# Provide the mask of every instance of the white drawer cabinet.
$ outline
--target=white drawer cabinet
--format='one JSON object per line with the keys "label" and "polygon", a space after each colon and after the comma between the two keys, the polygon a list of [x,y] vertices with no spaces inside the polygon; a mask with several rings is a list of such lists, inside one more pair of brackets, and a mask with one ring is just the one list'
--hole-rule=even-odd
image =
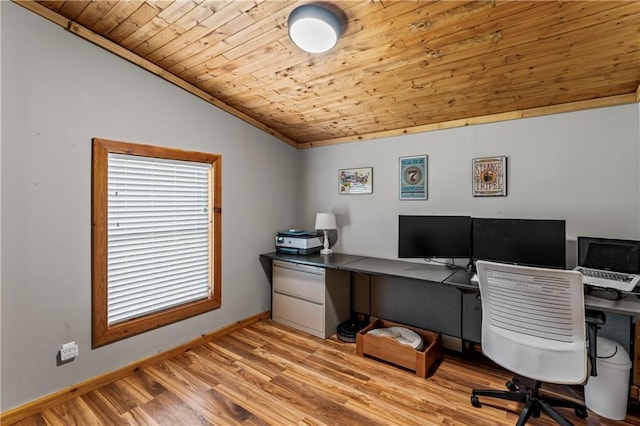
{"label": "white drawer cabinet", "polygon": [[350,274],[346,271],[316,267],[297,263],[273,260],[272,316],[273,320],[287,325],[321,338],[327,338],[336,332],[336,326],[350,317]]}

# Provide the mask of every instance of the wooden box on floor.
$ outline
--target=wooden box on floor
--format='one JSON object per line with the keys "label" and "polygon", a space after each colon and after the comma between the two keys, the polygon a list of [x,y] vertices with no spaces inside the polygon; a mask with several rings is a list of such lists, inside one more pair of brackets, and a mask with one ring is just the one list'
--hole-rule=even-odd
{"label": "wooden box on floor", "polygon": [[[431,365],[440,358],[442,350],[441,337],[438,333],[389,321],[377,319],[362,330],[356,336],[356,351],[359,356],[364,356],[366,355],[415,371],[416,375],[420,377],[425,378]],[[422,350],[418,351],[407,345],[401,344],[390,338],[367,334],[370,330],[389,327],[404,327],[412,330],[422,337],[424,342],[424,346]]]}

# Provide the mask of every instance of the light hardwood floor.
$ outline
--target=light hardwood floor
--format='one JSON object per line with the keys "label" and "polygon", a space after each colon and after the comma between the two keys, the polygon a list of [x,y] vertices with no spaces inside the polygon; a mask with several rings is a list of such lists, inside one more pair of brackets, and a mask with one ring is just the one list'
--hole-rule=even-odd
{"label": "light hardwood floor", "polygon": [[[253,324],[170,359],[139,370],[131,375],[21,421],[18,425],[250,425],[258,424],[289,425],[514,425],[520,409],[519,404],[485,399],[482,408],[471,407],[469,396],[472,388],[502,388],[511,375],[480,356],[464,357],[459,354],[446,352],[426,379],[419,378],[411,372],[368,358],[358,357],[355,353],[355,344],[339,342],[334,338],[322,340],[268,320]],[[587,419],[577,419],[572,410],[564,411],[576,425],[640,425],[637,404],[631,404],[626,422],[603,420],[590,411]],[[555,424],[543,414],[540,418],[531,420],[530,425],[550,425]]]}

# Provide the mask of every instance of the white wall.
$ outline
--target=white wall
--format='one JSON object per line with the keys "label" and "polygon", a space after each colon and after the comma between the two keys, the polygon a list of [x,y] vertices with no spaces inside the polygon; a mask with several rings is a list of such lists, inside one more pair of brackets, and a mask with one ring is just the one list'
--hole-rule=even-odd
{"label": "white wall", "polygon": [[[312,228],[315,212],[334,211],[338,216],[339,238],[334,250],[343,252],[387,258],[397,258],[397,215],[402,214],[462,214],[481,217],[546,218],[566,220],[568,245],[567,257],[570,267],[575,261],[575,238],[579,235],[640,239],[640,138],[638,104],[627,105],[453,129],[312,149],[303,152],[304,186],[300,193],[304,198],[300,212],[306,221],[304,226]],[[508,197],[473,198],[471,188],[471,159],[489,156],[508,156]],[[399,201],[398,157],[403,156],[428,154],[428,201]],[[373,195],[339,195],[337,189],[338,168],[373,166]]]}
{"label": "white wall", "polygon": [[[143,70],[79,38],[14,3],[0,2],[1,18],[2,91],[1,236],[1,407],[3,411],[181,344],[249,316],[270,309],[270,287],[257,255],[273,250],[275,230],[288,228],[295,220],[294,196],[300,152]],[[223,154],[223,208],[222,309],[93,350],[91,346],[90,212],[91,138],[98,137]],[[71,363],[56,367],[56,355],[60,344],[74,339],[79,345],[79,357]]]}

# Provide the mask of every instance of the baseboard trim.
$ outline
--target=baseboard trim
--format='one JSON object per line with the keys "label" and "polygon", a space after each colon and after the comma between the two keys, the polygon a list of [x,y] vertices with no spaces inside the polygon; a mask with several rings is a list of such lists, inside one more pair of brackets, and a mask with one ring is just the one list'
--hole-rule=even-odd
{"label": "baseboard trim", "polygon": [[29,417],[37,413],[54,406],[68,401],[128,375],[152,364],[168,359],[186,351],[202,345],[213,339],[260,321],[270,318],[270,311],[266,311],[231,324],[164,352],[142,359],[119,369],[101,375],[53,393],[23,405],[6,411],[0,414],[0,424],[7,426]]}

